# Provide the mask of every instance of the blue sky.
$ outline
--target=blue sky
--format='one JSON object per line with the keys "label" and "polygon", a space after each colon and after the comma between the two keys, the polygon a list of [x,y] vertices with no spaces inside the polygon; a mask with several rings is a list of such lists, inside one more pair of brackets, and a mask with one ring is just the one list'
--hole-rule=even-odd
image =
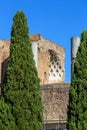
{"label": "blue sky", "polygon": [[70,82],[71,80],[71,42],[70,40],[72,36],[78,36],[80,37],[81,32],[85,29],[87,29],[87,0],[2,0],[0,3],[0,39],[5,39],[9,40],[10,38],[11,29],[13,20],[13,17],[18,10],[23,10],[28,20],[28,25],[30,30],[30,34],[34,34],[39,33],[49,40],[50,40],[64,47],[66,51],[65,66],[65,72],[66,70],[65,78],[65,82]]}

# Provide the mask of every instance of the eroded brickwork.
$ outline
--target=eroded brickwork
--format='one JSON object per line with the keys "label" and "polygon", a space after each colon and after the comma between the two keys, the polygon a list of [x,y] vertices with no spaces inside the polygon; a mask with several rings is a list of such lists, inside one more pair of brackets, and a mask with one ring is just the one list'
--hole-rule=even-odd
{"label": "eroded brickwork", "polygon": [[50,62],[49,60],[50,56],[49,58],[49,52],[48,51],[46,52],[40,52],[38,56],[38,74],[40,79],[40,83],[43,84],[48,84],[49,80],[48,78],[49,72],[49,68]]}
{"label": "eroded brickwork", "polygon": [[[42,37],[41,35],[37,34],[35,35],[31,35],[29,36],[30,38],[31,43],[34,42],[37,44],[38,42],[38,75],[40,79],[40,83],[41,85],[46,84],[55,83],[59,83],[64,82],[65,72],[64,68],[65,60],[64,62],[65,56],[65,49],[62,47]],[[2,40],[0,40],[0,83],[1,83],[3,78],[6,71],[7,62],[10,54],[10,41]]]}
{"label": "eroded brickwork", "polygon": [[59,83],[64,82],[65,74],[64,63],[65,65],[65,49],[61,46],[50,41],[41,36],[42,35],[37,34],[35,35],[30,35],[30,38],[31,42],[37,42],[38,44],[38,50],[39,54],[38,57],[39,55],[38,60],[38,75],[40,79],[41,82],[40,83],[41,85],[46,84],[55,83]]}
{"label": "eroded brickwork", "polygon": [[54,124],[56,120],[58,120],[62,121],[62,123],[63,123],[67,121],[67,108],[69,97],[69,93],[70,83],[58,83],[56,84],[42,85],[41,87],[41,91],[42,99],[44,107],[44,118],[45,122],[46,120],[50,121],[54,121]]}
{"label": "eroded brickwork", "polygon": [[[65,49],[62,47],[42,37],[41,35],[37,34],[35,35],[31,35],[30,38],[31,43],[34,42],[38,43],[38,75],[40,79],[41,89],[40,87],[42,99],[44,107],[44,120],[50,120],[56,122],[56,120],[61,120],[66,122],[67,116],[67,107],[69,95],[69,88],[70,84],[66,83],[64,83],[64,79],[65,73],[64,67],[65,61],[64,62],[65,56]],[[4,75],[6,71],[7,64],[10,54],[10,41],[4,40],[0,40],[0,83],[3,81]]]}
{"label": "eroded brickwork", "polygon": [[0,40],[0,83],[3,81],[4,75],[5,74],[7,65],[8,59],[10,55],[10,41],[4,40]]}

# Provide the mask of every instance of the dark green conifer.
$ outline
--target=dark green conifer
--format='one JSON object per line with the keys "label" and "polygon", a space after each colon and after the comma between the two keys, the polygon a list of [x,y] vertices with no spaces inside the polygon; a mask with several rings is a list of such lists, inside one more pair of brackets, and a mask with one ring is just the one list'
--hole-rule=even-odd
{"label": "dark green conifer", "polygon": [[8,65],[6,74],[5,79],[3,85],[3,95],[5,99],[5,102],[8,104],[15,119],[16,124],[18,128],[18,130],[43,130],[43,110],[40,92],[40,88],[39,81],[35,64],[33,57],[33,55],[31,45],[29,38],[28,31],[27,20],[23,12],[22,11],[18,11],[14,17],[13,22],[12,30],[11,35],[10,56],[10,58],[8,62]]}
{"label": "dark green conifer", "polygon": [[7,104],[5,103],[3,99],[1,99],[0,102],[0,130],[16,130],[15,120],[14,119]]}
{"label": "dark green conifer", "polygon": [[68,118],[67,129],[70,130],[87,130],[87,30],[83,31],[83,32],[81,36],[81,41],[80,45],[78,49],[77,55],[74,66],[74,71],[72,76],[72,80],[70,89],[69,100]]}

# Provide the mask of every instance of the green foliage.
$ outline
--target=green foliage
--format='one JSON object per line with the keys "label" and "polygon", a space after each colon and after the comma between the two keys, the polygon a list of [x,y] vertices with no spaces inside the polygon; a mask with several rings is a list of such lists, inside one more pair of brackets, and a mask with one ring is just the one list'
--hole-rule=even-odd
{"label": "green foliage", "polygon": [[13,22],[12,30],[11,35],[10,56],[10,58],[8,64],[6,75],[4,81],[3,88],[3,92],[5,100],[6,103],[8,104],[15,119],[16,124],[18,128],[18,130],[43,130],[43,109],[40,92],[39,87],[40,89],[39,81],[35,64],[33,57],[33,55],[28,33],[27,20],[23,12],[19,11],[18,11],[14,17]]}
{"label": "green foliage", "polygon": [[15,124],[14,119],[7,104],[5,103],[3,99],[1,99],[0,102],[0,130],[16,130],[16,128]]}
{"label": "green foliage", "polygon": [[67,129],[70,130],[87,130],[87,30],[83,31],[83,32],[81,36],[81,41],[80,45],[78,49],[76,60],[74,66],[74,71],[72,76],[72,80],[70,89],[69,100],[68,114],[68,118]]}

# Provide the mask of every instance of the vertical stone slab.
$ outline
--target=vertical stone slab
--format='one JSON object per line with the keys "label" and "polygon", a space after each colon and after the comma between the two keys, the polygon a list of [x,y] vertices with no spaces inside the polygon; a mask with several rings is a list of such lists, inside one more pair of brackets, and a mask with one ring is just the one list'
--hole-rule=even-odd
{"label": "vertical stone slab", "polygon": [[38,43],[36,42],[32,42],[32,49],[34,57],[36,68],[38,68]]}

